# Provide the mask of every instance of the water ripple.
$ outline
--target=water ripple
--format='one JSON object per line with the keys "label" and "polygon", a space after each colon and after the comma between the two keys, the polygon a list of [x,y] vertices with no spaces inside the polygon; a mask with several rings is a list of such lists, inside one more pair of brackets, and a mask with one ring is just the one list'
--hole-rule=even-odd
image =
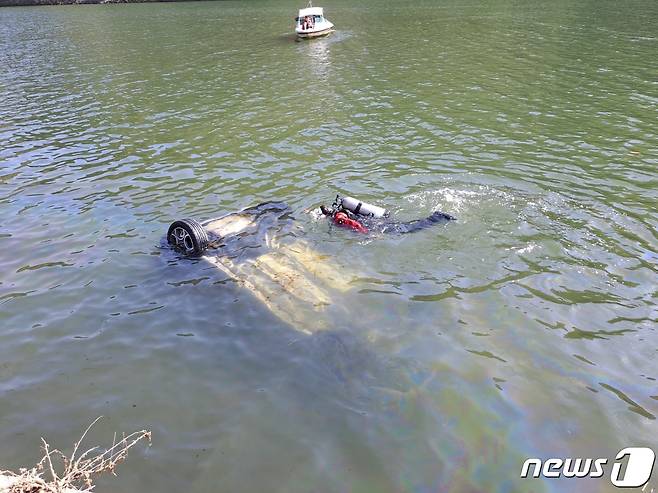
{"label": "water ripple", "polygon": [[[370,487],[379,491],[503,491],[528,487],[508,480],[526,456],[600,455],[633,443],[645,443],[658,410],[655,386],[656,275],[658,271],[656,47],[654,2],[636,0],[633,8],[607,0],[595,6],[565,2],[504,5],[367,2],[356,6],[340,0],[325,9],[339,30],[327,39],[297,44],[287,32],[297,5],[236,2],[8,9],[0,16],[0,207],[0,269],[0,394],[4,401],[0,465],[25,466],[41,434],[65,444],[100,413],[126,429],[149,426],[158,440],[147,458],[135,456],[137,474],[118,477],[119,489],[177,491],[192,485],[199,491],[215,490],[218,477],[229,491],[306,491],[320,483],[327,492]],[[300,236],[349,279],[347,292],[332,298],[327,331],[309,338],[290,328],[234,280],[203,262],[181,259],[161,242],[169,222],[180,217],[209,218],[269,199],[289,202]],[[396,220],[411,220],[442,209],[459,220],[413,235],[363,237],[329,226],[312,210],[338,193],[348,193],[388,207]],[[251,20],[258,19],[260,36],[243,35]],[[557,491],[553,484],[536,482],[538,490]]]}

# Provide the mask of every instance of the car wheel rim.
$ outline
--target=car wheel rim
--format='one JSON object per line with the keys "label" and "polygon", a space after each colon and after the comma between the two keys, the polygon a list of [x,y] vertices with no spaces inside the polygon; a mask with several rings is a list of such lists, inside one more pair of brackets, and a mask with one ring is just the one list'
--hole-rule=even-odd
{"label": "car wheel rim", "polygon": [[183,227],[177,227],[172,231],[172,235],[176,246],[182,249],[186,252],[189,253],[194,251],[194,244],[191,236]]}

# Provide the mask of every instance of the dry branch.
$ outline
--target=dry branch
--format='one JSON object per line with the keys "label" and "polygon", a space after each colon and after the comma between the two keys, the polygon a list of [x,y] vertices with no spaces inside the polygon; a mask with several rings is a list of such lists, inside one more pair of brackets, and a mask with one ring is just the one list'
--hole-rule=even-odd
{"label": "dry branch", "polygon": [[18,473],[0,470],[0,493],[71,493],[90,492],[94,489],[93,480],[107,471],[114,475],[116,466],[126,458],[129,449],[145,438],[150,442],[152,432],[144,430],[125,435],[117,443],[115,434],[111,448],[102,451],[97,447],[93,447],[78,455],[82,443],[90,429],[99,421],[100,416],[87,428],[80,438],[74,445],[70,458],[57,449],[51,449],[49,444],[42,438],[42,448],[44,452],[44,456],[36,466],[30,469],[20,469]]}

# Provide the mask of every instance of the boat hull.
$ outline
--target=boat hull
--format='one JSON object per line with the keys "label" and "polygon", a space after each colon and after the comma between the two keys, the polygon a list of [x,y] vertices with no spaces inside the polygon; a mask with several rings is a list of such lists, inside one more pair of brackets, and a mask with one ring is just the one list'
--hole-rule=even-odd
{"label": "boat hull", "polygon": [[296,33],[298,38],[305,39],[310,39],[325,36],[329,34],[335,30],[332,26],[331,28],[329,28],[313,32],[298,32]]}

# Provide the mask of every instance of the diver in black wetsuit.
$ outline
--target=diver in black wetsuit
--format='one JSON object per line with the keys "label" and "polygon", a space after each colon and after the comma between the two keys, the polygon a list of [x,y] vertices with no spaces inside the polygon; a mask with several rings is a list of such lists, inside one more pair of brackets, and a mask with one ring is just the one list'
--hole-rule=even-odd
{"label": "diver in black wetsuit", "polygon": [[430,227],[436,224],[456,220],[456,218],[446,213],[440,211],[436,211],[426,218],[404,222],[397,222],[391,221],[386,218],[379,218],[363,216],[359,216],[339,205],[330,208],[323,205],[319,207],[325,216],[331,217],[334,223],[340,226],[349,228],[362,233],[367,233],[370,231],[376,231],[382,233],[402,234],[413,233]]}
{"label": "diver in black wetsuit", "polygon": [[378,230],[383,233],[395,233],[400,234],[413,233],[431,227],[436,224],[456,220],[456,218],[446,213],[440,211],[436,211],[426,218],[404,222],[386,222],[382,223]]}

